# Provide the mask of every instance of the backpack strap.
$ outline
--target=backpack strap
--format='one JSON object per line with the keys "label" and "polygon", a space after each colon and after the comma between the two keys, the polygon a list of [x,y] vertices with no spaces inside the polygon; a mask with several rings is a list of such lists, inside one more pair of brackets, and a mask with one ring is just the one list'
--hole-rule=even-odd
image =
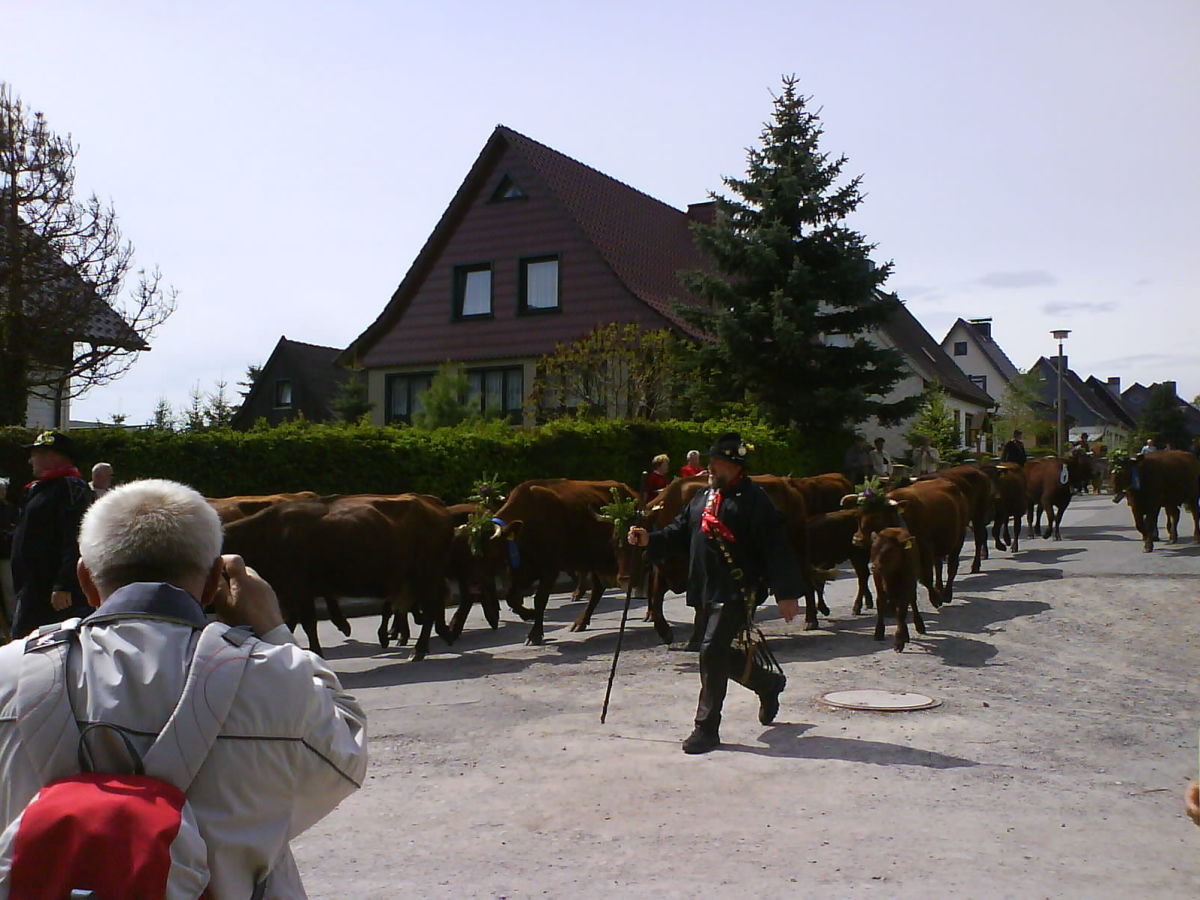
{"label": "backpack strap", "polygon": [[44,626],[26,639],[16,694],[17,726],[23,744],[43,784],[79,772],[77,752],[80,734],[66,688],[66,661],[70,648],[77,642],[80,619],[74,618],[51,626]]}
{"label": "backpack strap", "polygon": [[201,632],[180,698],[164,728],[143,758],[146,774],[168,782],[186,792],[212,747],[233,703],[250,656],[257,642],[248,628],[231,628],[213,622]]}

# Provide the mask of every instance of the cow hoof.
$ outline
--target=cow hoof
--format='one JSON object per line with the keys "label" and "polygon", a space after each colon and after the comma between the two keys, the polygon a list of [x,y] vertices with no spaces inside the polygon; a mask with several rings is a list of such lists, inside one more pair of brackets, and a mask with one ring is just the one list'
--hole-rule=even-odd
{"label": "cow hoof", "polygon": [[981,568],[980,564],[973,564],[970,570],[970,574],[976,574],[980,572]]}
{"label": "cow hoof", "polygon": [[545,641],[544,637],[540,635],[530,635],[525,642],[527,646],[539,646],[544,645]]}
{"label": "cow hoof", "polygon": [[389,645],[389,640],[388,636],[386,632],[380,632],[378,635],[378,639],[381,649],[387,649]]}
{"label": "cow hoof", "polygon": [[893,647],[896,653],[902,653],[904,649],[905,644],[901,644]]}
{"label": "cow hoof", "polygon": [[804,630],[807,631],[818,630],[820,626],[817,621],[806,621],[804,626]]}
{"label": "cow hoof", "polygon": [[660,625],[656,623],[655,628],[656,633],[660,639],[664,644],[669,645],[673,642],[673,631],[669,625]]}
{"label": "cow hoof", "polygon": [[823,599],[818,602],[818,611],[821,615],[828,616],[830,615],[830,611]]}
{"label": "cow hoof", "polygon": [[582,623],[576,622],[571,625],[570,632],[574,633],[578,632],[582,632],[586,630],[588,626],[588,623]]}

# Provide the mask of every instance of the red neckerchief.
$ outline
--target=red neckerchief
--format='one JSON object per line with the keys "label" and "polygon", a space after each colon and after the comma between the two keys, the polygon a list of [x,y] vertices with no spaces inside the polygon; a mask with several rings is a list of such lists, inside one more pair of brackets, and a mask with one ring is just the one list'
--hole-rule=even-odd
{"label": "red neckerchief", "polygon": [[[701,530],[707,537],[718,537],[730,542],[736,542],[736,538],[728,526],[719,520],[719,511],[723,499],[722,490],[715,489],[711,492],[701,516]],[[731,487],[741,479],[741,472],[725,487]]]}
{"label": "red neckerchief", "polygon": [[27,484],[24,489],[29,490],[36,484],[58,478],[67,477],[83,478],[78,469],[73,464],[66,464],[48,470],[40,477],[35,479]]}

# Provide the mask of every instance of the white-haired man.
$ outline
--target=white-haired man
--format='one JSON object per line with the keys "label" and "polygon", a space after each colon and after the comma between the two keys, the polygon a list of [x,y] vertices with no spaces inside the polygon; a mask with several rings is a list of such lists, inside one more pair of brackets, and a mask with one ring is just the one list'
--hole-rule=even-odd
{"label": "white-haired man", "polygon": [[98,462],[91,468],[92,479],[89,483],[94,498],[99,499],[112,488],[113,468],[109,462]]}
{"label": "white-haired man", "polygon": [[[209,897],[306,897],[288,843],[361,785],[366,769],[365,716],[319,657],[296,646],[283,622],[273,590],[237,556],[220,556],[222,533],[216,514],[196,491],[173,482],[148,479],[113,489],[89,509],[80,528],[79,580],[94,613],[78,625],[65,662],[70,706],[78,723],[105,723],[101,734],[87,740],[98,772],[128,772],[131,754],[145,754],[180,699],[199,634],[207,626],[203,607],[213,603],[224,630],[248,626],[226,640],[255,642],[223,725],[186,792],[208,849]],[[23,654],[38,652],[54,625],[0,649],[0,827],[6,828],[42,786],[44,777],[15,720]],[[81,736],[72,730],[58,741],[76,746]]]}

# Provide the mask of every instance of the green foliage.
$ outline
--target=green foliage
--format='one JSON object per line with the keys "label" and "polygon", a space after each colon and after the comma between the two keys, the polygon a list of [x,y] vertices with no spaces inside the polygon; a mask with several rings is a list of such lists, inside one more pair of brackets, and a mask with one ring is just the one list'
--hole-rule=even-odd
{"label": "green foliage", "polygon": [[661,419],[668,411],[679,380],[677,338],[667,329],[649,330],[637,324],[611,322],[600,326],[576,341],[557,345],[555,351],[539,359],[529,403],[538,421],[567,416]]}
{"label": "green foliage", "polygon": [[414,428],[428,430],[453,426],[478,417],[479,413],[470,397],[469,380],[464,367],[460,364],[447,361],[440,366],[431,381],[430,387],[421,396],[422,409],[413,413],[412,420]]}
{"label": "green foliage", "polygon": [[[753,472],[800,476],[831,471],[819,442],[806,443],[787,430],[738,421],[687,422],[557,421],[541,427],[519,429],[501,422],[473,421],[451,428],[427,430],[365,425],[318,424],[300,420],[273,427],[174,432],[160,430],[96,429],[71,432],[81,454],[81,469],[103,459],[113,464],[120,481],[151,477],[171,478],[192,485],[209,497],[311,490],[320,493],[429,493],[454,503],[476,492],[481,463],[496,471],[492,481],[514,484],[533,478],[616,479],[635,486],[647,459],[661,451],[681,459],[689,448],[707,448],[721,432],[736,430],[757,447],[750,460]],[[11,476],[16,485],[28,480],[28,453],[20,445],[33,439],[27,429],[0,429],[0,475]]]}
{"label": "green foliage", "polygon": [[615,537],[619,545],[626,545],[629,527],[637,522],[639,514],[639,505],[636,497],[623,493],[617,486],[610,489],[613,502],[601,506],[599,512],[601,517],[612,522]]}
{"label": "green foliage", "polygon": [[1041,400],[1041,380],[1036,372],[1027,372],[1016,375],[1004,388],[999,401],[999,410],[993,425],[993,433],[997,448],[1009,441],[1016,430],[1024,431],[1026,442],[1031,446],[1051,442],[1055,425],[1052,412]]}
{"label": "green foliage", "polygon": [[1189,449],[1191,437],[1188,431],[1185,416],[1174,390],[1166,384],[1156,384],[1150,388],[1147,398],[1147,402],[1139,422],[1139,431],[1154,439],[1156,447],[1161,449],[1166,447],[1168,443],[1175,449]]}
{"label": "green foliage", "polygon": [[923,437],[929,437],[932,445],[944,461],[951,461],[951,454],[958,451],[960,442],[958,429],[955,425],[952,409],[948,404],[945,391],[939,388],[933,388],[926,391],[921,397],[921,404],[916,417],[904,437],[910,446],[919,446]]}
{"label": "green foliage", "polygon": [[173,431],[175,427],[175,419],[171,405],[165,397],[160,397],[155,407],[149,426],[154,429],[164,431]]}
{"label": "green foliage", "polygon": [[367,384],[361,367],[350,368],[348,376],[336,390],[330,402],[330,406],[337,421],[354,424],[370,413],[375,405],[367,399]]}
{"label": "green foliage", "polygon": [[829,435],[873,416],[886,426],[908,417],[919,405],[916,396],[889,403],[881,400],[904,375],[898,352],[878,347],[865,334],[888,319],[900,301],[879,291],[891,272],[891,262],[878,267],[869,257],[874,246],[843,223],[862,201],[859,176],[843,182],[844,156],[833,160],[819,149],[820,123],[793,78],[784,78],[782,94],[775,98],[773,115],[761,134],[761,148],[748,151],[748,170],[745,179],[724,178],[724,183],[740,200],[711,195],[717,204],[714,223],[693,225],[697,243],[716,263],[718,274],[704,271],[685,273],[683,283],[703,301],[697,306],[678,304],[676,312],[713,339],[694,346],[692,367],[714,403],[748,400],[761,408],[771,421]]}

